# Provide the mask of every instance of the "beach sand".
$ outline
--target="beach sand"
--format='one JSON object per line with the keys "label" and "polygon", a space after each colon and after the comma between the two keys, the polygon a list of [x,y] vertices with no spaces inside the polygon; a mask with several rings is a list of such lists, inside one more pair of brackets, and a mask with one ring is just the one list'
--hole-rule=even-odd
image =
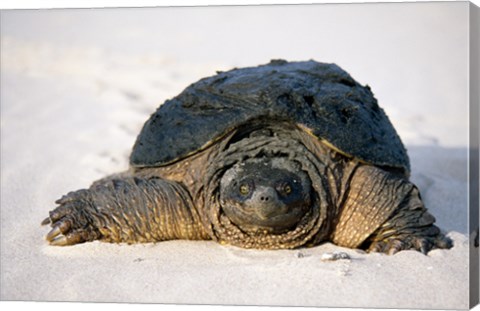
{"label": "beach sand", "polygon": [[[467,149],[464,136],[469,131],[464,123],[465,107],[442,124],[442,114],[424,114],[415,110],[415,102],[403,110],[391,105],[385,107],[408,149],[412,164],[412,181],[417,184],[427,207],[436,218],[439,226],[455,243],[451,250],[433,250],[426,256],[414,251],[404,251],[392,256],[365,253],[326,243],[317,247],[294,250],[269,251],[247,250],[206,241],[171,241],[153,244],[123,245],[94,242],[68,247],[49,247],[43,237],[49,230],[39,224],[55,206],[53,202],[68,191],[87,187],[98,178],[127,169],[129,152],[143,123],[164,100],[174,96],[189,84],[204,76],[233,67],[228,61],[179,61],[173,58],[95,48],[80,42],[73,45],[55,43],[40,31],[39,39],[26,38],[12,30],[15,22],[30,17],[26,15],[2,17],[1,135],[1,300],[131,302],[305,306],[459,309],[468,309],[469,267]],[[345,251],[351,260],[321,261],[323,253]],[[370,84],[375,93],[385,85]],[[386,91],[379,91],[380,97],[385,98]],[[36,24],[32,22],[26,29],[33,29]]]}

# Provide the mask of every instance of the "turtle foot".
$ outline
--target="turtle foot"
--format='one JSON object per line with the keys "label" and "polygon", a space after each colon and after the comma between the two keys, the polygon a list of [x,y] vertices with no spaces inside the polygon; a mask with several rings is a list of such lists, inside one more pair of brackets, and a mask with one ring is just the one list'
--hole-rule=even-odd
{"label": "turtle foot", "polygon": [[88,190],[81,190],[67,194],[55,202],[60,205],[48,214],[50,216],[42,221],[41,225],[50,225],[52,229],[49,232],[45,237],[50,245],[61,246],[72,245],[95,240],[100,238],[101,234],[98,229],[94,226],[89,211],[92,207],[89,198],[89,194]]}
{"label": "turtle foot", "polygon": [[452,247],[453,243],[451,239],[441,234],[434,237],[426,236],[416,236],[394,237],[385,240],[377,241],[373,242],[368,249],[368,252],[378,252],[385,253],[391,255],[403,250],[416,250],[426,255],[430,251],[434,249],[448,249]]}

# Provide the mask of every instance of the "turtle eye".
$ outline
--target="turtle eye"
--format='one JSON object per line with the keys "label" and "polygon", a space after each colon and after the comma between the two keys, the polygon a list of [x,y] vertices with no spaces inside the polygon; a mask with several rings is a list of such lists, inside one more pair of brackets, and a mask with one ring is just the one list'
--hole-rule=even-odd
{"label": "turtle eye", "polygon": [[288,182],[284,182],[280,184],[277,189],[282,195],[287,196],[292,193],[293,190],[291,186]]}
{"label": "turtle eye", "polygon": [[249,194],[250,190],[250,186],[247,184],[241,184],[239,187],[239,192],[241,195],[245,195]]}

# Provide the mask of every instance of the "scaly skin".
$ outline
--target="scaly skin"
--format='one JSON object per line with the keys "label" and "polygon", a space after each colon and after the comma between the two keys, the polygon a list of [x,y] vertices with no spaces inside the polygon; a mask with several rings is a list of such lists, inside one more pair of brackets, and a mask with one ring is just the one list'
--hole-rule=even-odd
{"label": "scaly skin", "polygon": [[[103,179],[94,183],[90,188],[69,193],[57,201],[59,205],[42,224],[51,224],[52,228],[45,238],[53,245],[69,245],[96,240],[121,243],[152,242],[177,239],[201,240],[210,239],[246,248],[275,249],[317,245],[329,240],[338,245],[392,254],[405,249],[414,249],[425,253],[435,248],[450,248],[452,244],[434,224],[435,218],[428,213],[421,200],[417,188],[401,175],[345,157],[327,147],[297,127],[284,130],[275,129],[276,136],[257,136],[240,140],[227,146],[232,134],[198,154],[163,168],[146,168]],[[278,234],[265,232],[245,233],[229,220],[222,209],[219,199],[219,183],[227,168],[248,158],[279,156],[295,161],[310,178],[313,192],[311,209],[300,219],[297,226],[289,231]]]}
{"label": "scaly skin", "polygon": [[149,242],[177,239],[209,239],[201,226],[188,191],[178,183],[157,178],[142,179],[135,177],[123,177],[103,180],[96,182],[90,189],[71,192],[56,202],[60,204],[42,224],[51,223],[52,229],[46,238],[53,245],[69,245],[98,239],[108,242],[124,242],[128,243]]}
{"label": "scaly skin", "polygon": [[438,228],[434,225],[435,219],[426,209],[415,186],[404,178],[370,165],[361,165],[356,168],[349,186],[344,205],[335,230],[331,238],[335,244],[352,248],[365,248],[369,251],[393,254],[401,250],[414,249],[425,254],[433,248],[450,248],[452,244],[451,240],[443,235]]}

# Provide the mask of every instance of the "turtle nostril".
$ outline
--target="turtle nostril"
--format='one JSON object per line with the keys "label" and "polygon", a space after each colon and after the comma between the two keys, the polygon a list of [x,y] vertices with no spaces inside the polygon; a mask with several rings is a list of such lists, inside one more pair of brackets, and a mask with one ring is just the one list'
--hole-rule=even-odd
{"label": "turtle nostril", "polygon": [[270,187],[265,187],[261,186],[260,188],[259,186],[253,195],[252,198],[254,202],[259,203],[263,205],[265,204],[270,205],[275,203],[277,198],[276,194],[274,189]]}

